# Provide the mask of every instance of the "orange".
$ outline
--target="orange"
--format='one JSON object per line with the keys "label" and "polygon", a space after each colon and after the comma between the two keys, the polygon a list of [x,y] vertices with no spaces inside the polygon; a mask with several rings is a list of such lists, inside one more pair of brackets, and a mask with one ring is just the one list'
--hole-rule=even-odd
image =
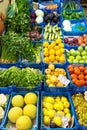
{"label": "orange", "polygon": [[54,49],[50,49],[49,52],[50,56],[51,54],[55,55],[55,50]]}
{"label": "orange", "polygon": [[49,43],[48,42],[44,42],[43,46],[47,48],[49,45]]}
{"label": "orange", "polygon": [[49,57],[44,57],[44,62],[48,63],[49,61]]}
{"label": "orange", "polygon": [[59,38],[57,38],[56,41],[57,44],[61,43],[61,39]]}
{"label": "orange", "polygon": [[61,54],[60,50],[57,50],[56,53],[57,56],[60,56]]}
{"label": "orange", "polygon": [[52,53],[49,57],[50,62],[54,62],[55,61],[55,57]]}

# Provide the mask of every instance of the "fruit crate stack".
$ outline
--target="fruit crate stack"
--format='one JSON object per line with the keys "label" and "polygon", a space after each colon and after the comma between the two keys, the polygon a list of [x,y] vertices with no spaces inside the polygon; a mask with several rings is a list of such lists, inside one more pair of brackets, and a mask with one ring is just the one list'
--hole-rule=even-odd
{"label": "fruit crate stack", "polygon": [[5,22],[3,32],[0,32],[1,36],[0,53],[0,130],[10,130],[14,129],[21,130],[58,130],[87,130],[87,67],[87,30],[86,15],[82,6],[79,0],[75,0],[49,1],[38,0],[38,6],[34,6],[34,1],[30,1],[26,0],[25,1],[17,0],[10,3],[8,7],[7,12],[6,18],[5,19],[1,13],[0,18]]}

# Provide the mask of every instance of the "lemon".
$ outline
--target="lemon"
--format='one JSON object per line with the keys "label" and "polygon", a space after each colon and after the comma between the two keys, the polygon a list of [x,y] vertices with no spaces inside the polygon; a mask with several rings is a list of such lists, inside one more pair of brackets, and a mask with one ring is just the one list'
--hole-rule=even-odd
{"label": "lemon", "polygon": [[53,108],[53,104],[46,102],[46,106],[45,106],[48,110],[52,110]]}
{"label": "lemon", "polygon": [[53,64],[49,64],[48,68],[53,71],[54,69],[55,71],[55,66]]}
{"label": "lemon", "polygon": [[44,96],[43,98],[43,102],[46,102],[47,98],[47,96]]}
{"label": "lemon", "polygon": [[63,104],[60,100],[59,102],[54,104],[54,109],[58,111],[59,110],[60,111],[64,109]]}
{"label": "lemon", "polygon": [[48,73],[46,76],[47,79],[50,79],[51,77],[50,73],[49,75]]}
{"label": "lemon", "polygon": [[64,116],[64,112],[62,111],[57,111],[57,114]]}
{"label": "lemon", "polygon": [[34,119],[36,116],[36,110],[37,110],[36,106],[32,104],[29,104],[25,106],[23,110],[24,115],[28,116],[32,119]]}
{"label": "lemon", "polygon": [[57,44],[60,44],[61,43],[61,39],[59,38],[57,38],[56,41]]}
{"label": "lemon", "polygon": [[48,113],[49,118],[53,118],[56,112],[54,111],[56,110],[49,110]]}
{"label": "lemon", "polygon": [[55,50],[54,49],[50,49],[49,52],[50,56],[51,54],[55,55]]}
{"label": "lemon", "polygon": [[58,102],[60,101],[60,97],[58,95],[55,99],[55,102],[59,103]]}
{"label": "lemon", "polygon": [[24,101],[23,96],[19,95],[17,95],[13,97],[12,100],[12,104],[15,108],[15,106],[19,107],[23,107],[24,103]]}
{"label": "lemon", "polygon": [[43,115],[46,116],[48,115],[48,110],[45,108],[43,108]]}
{"label": "lemon", "polygon": [[64,48],[64,44],[62,43],[60,43],[59,46],[60,48]]}
{"label": "lemon", "polygon": [[42,103],[43,107],[46,107],[46,102],[44,100]]}
{"label": "lemon", "polygon": [[44,57],[44,62],[48,63],[49,61],[49,57]]}
{"label": "lemon", "polygon": [[43,121],[46,126],[48,126],[50,123],[50,118],[48,116],[44,116],[44,117]]}
{"label": "lemon", "polygon": [[10,109],[8,113],[8,118],[12,123],[16,123],[17,119],[21,116],[22,116],[23,113],[21,108],[19,107],[14,107]]}
{"label": "lemon", "polygon": [[66,114],[70,112],[71,111],[67,108],[64,108],[64,113]]}
{"label": "lemon", "polygon": [[59,61],[61,63],[65,62],[66,61],[65,56],[60,56]]}
{"label": "lemon", "polygon": [[64,102],[64,107],[67,108],[71,107],[70,106],[70,103],[67,101]]}
{"label": "lemon", "polygon": [[63,104],[66,100],[67,102],[67,98],[63,96],[61,96],[61,101]]}
{"label": "lemon", "polygon": [[31,128],[32,127],[32,123],[31,119],[27,116],[26,116],[22,115],[24,116],[19,117],[16,122],[16,126],[17,130],[27,130]]}
{"label": "lemon", "polygon": [[69,113],[67,113],[66,116],[67,117],[71,120],[71,114]]}
{"label": "lemon", "polygon": [[43,46],[47,48],[49,45],[49,43],[48,42],[44,42]]}
{"label": "lemon", "polygon": [[52,97],[47,97],[47,98],[46,102],[51,103],[53,104],[54,102],[54,98]]}
{"label": "lemon", "polygon": [[49,54],[49,60],[50,62],[54,62],[55,60],[55,55],[51,54],[50,56]]}
{"label": "lemon", "polygon": [[62,120],[60,116],[55,116],[53,120],[53,123],[57,125],[59,127],[63,126],[62,125]]}
{"label": "lemon", "polygon": [[37,102],[37,95],[34,93],[30,92],[26,94],[24,98],[25,104],[34,104],[34,106]]}

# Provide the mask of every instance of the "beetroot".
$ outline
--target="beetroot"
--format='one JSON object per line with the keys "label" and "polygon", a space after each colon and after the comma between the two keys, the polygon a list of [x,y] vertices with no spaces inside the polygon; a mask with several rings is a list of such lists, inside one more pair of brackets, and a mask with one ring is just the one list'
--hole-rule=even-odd
{"label": "beetroot", "polygon": [[64,42],[67,43],[69,42],[68,38],[64,38]]}

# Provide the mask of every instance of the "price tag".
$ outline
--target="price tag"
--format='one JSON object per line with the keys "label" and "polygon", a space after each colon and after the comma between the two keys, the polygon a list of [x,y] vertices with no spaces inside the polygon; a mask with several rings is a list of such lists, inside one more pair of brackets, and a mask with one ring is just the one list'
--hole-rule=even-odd
{"label": "price tag", "polygon": [[64,84],[65,86],[69,86],[68,85],[70,82],[71,81],[67,79],[64,75],[60,74],[58,77],[58,80]]}

